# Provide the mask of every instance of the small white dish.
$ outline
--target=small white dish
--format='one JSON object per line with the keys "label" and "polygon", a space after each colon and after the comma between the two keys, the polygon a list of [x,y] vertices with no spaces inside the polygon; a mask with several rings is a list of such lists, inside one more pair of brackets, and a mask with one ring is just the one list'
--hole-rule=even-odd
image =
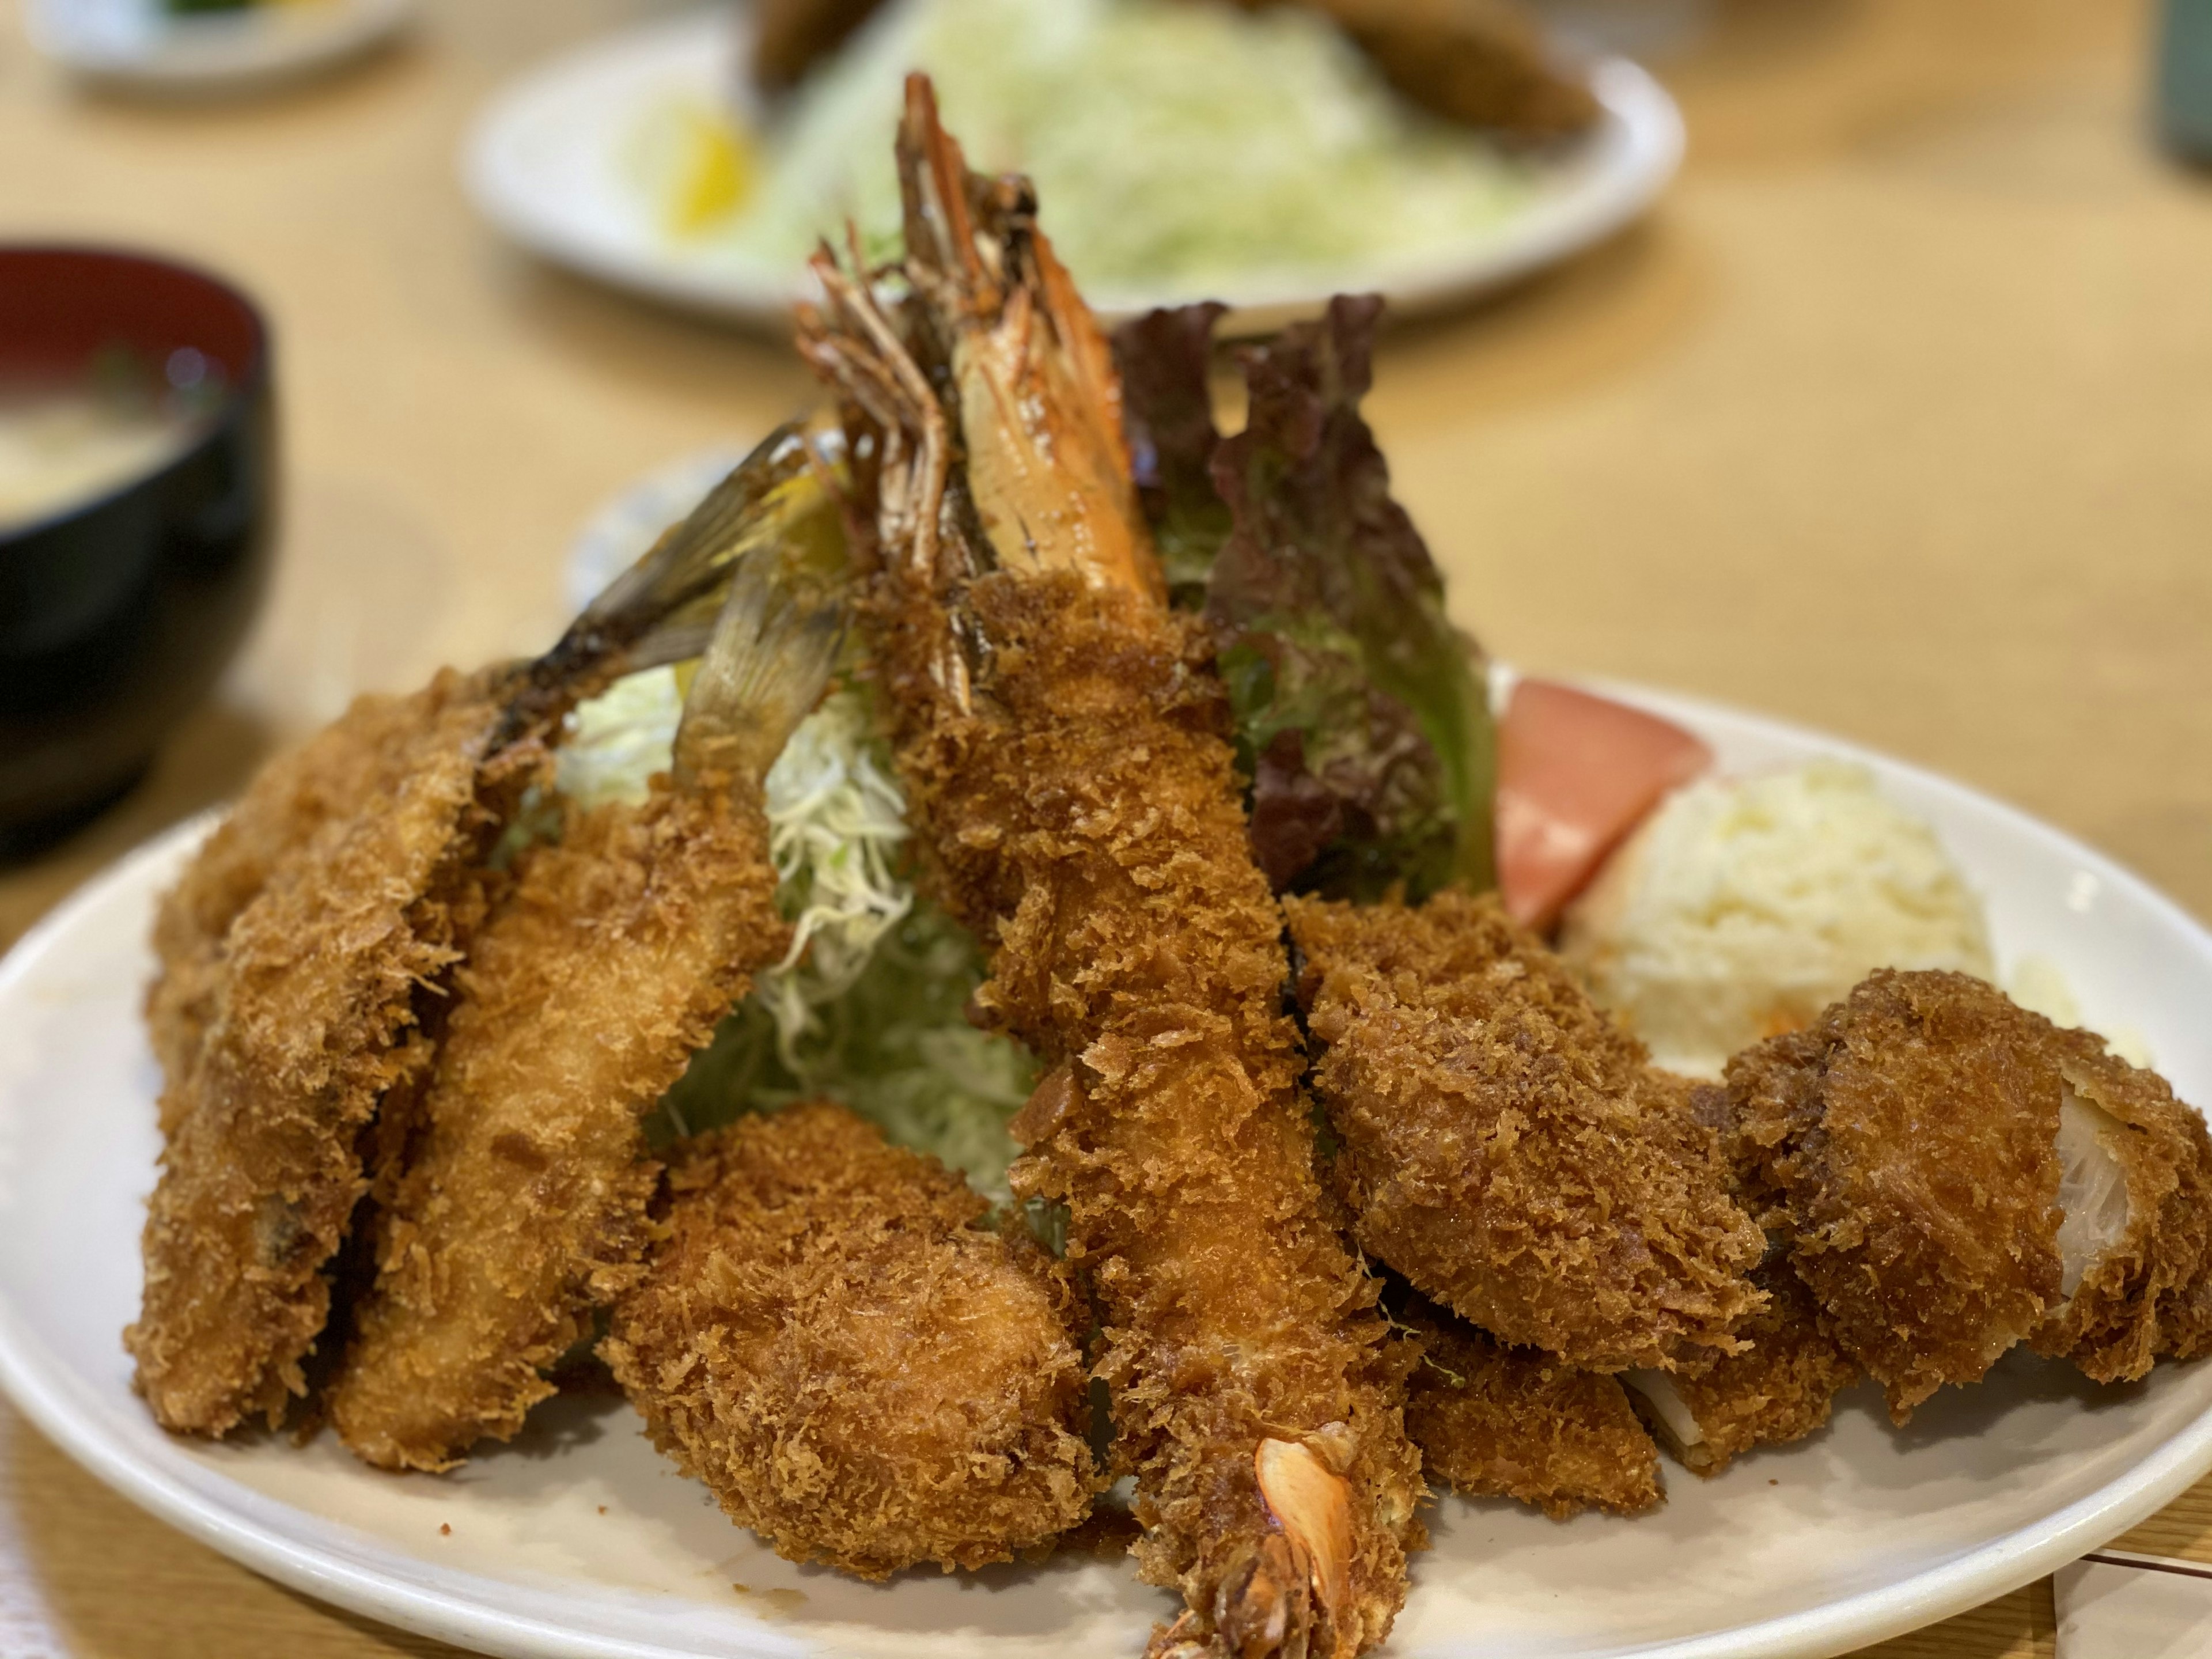
{"label": "small white dish", "polygon": [[[1074,1653],[1136,1656],[1170,1598],[1138,1583],[1128,1563],[1079,1556],[973,1574],[909,1573],[880,1587],[785,1563],[721,1518],[704,1492],[653,1453],[625,1403],[611,1396],[562,1396],[539,1410],[525,1437],[446,1477],[391,1476],[357,1465],[327,1435],[301,1449],[273,1437],[212,1445],[165,1436],[134,1395],[118,1334],[138,1305],[141,1204],[154,1179],[155,1069],[139,1020],[151,908],[208,825],[184,825],[121,862],[50,916],[0,963],[0,1384],[44,1433],[109,1484],[162,1518],[274,1579],[362,1614],[492,1654],[580,1659],[721,1659],[833,1654],[860,1659],[1013,1659]],[[2142,1385],[2101,1390],[2066,1369],[2015,1355],[1978,1389],[1945,1391],[1898,1433],[1864,1389],[1846,1395],[1830,1429],[1802,1444],[1749,1456],[1710,1483],[1668,1466],[1667,1505],[1634,1520],[1588,1515],[1562,1525],[1504,1503],[1442,1502],[1389,1652],[1437,1659],[1815,1659],[1944,1618],[2051,1571],[2154,1512],[2212,1467],[2212,1364],[2160,1367]],[[1607,687],[1705,735],[1731,773],[1839,753],[1867,763],[1894,799],[1931,821],[1986,898],[2001,963],[2036,952],[2063,966],[2091,1024],[2136,1027],[2184,1098],[2212,1102],[2212,935],[2133,875],[2047,826],[1951,781],[1802,730],[1684,698]]]}
{"label": "small white dish", "polygon": [[414,0],[296,0],[217,12],[172,15],[158,0],[25,0],[25,25],[33,46],[48,57],[94,82],[150,93],[215,95],[259,88],[322,70],[386,41],[414,16]]}
{"label": "small white dish", "polygon": [[[464,148],[463,181],[481,213],[513,240],[547,259],[612,284],[701,313],[781,329],[802,289],[801,272],[722,250],[676,243],[658,222],[646,191],[625,170],[622,157],[647,112],[672,100],[713,104],[744,97],[735,67],[744,61],[750,8],[736,5],[645,26],[556,59],[503,88],[480,118]],[[1684,145],[1681,116],[1667,92],[1637,64],[1617,57],[1595,64],[1589,74],[1604,112],[1595,130],[1540,166],[1540,182],[1521,210],[1442,257],[1289,280],[1267,275],[1188,292],[1170,285],[1140,291],[1087,283],[1086,297],[1109,322],[1152,308],[1212,298],[1231,305],[1226,331],[1257,333],[1319,311],[1332,292],[1381,290],[1397,316],[1424,313],[1508,283],[1603,240],[1641,215],[1677,169]]]}

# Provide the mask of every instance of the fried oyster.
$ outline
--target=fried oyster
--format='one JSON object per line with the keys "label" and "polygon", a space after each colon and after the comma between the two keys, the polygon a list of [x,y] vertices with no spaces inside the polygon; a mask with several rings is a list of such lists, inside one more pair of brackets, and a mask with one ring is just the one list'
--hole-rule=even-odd
{"label": "fried oyster", "polygon": [[661,1449],[711,1488],[726,1512],[793,1560],[819,1560],[872,1580],[916,1564],[975,1568],[1045,1542],[1084,1518],[1097,1484],[1085,1435],[1090,1413],[1084,1365],[1070,1329],[1079,1311],[1066,1271],[1018,1230],[985,1231],[986,1203],[933,1158],[888,1146],[877,1131],[840,1105],[813,1102],[745,1121],[681,1147],[670,1170],[665,1239],[653,1249],[642,1279],[617,1302],[602,1351]]}

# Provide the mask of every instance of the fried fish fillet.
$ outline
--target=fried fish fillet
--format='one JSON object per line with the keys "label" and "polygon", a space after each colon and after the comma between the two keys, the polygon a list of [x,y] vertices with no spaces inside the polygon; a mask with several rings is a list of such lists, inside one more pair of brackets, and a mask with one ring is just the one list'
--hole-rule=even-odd
{"label": "fried fish fillet", "polygon": [[1735,1350],[1733,1328],[1763,1301],[1746,1276],[1765,1249],[1759,1230],[1730,1197],[1716,1152],[1684,1150],[1701,1132],[1680,1111],[1686,1084],[1650,1068],[1641,1047],[1597,1012],[1558,959],[1508,920],[1497,899],[1445,891],[1419,908],[1291,898],[1285,905],[1302,963],[1296,990],[1319,1053],[1313,1084],[1341,1145],[1333,1168],[1359,1245],[1431,1297],[1507,1342],[1543,1350],[1584,1370],[1673,1369]]}
{"label": "fried fish fillet", "polygon": [[800,312],[800,348],[843,394],[860,481],[853,531],[872,571],[866,611],[903,778],[938,896],[992,947],[991,978],[975,1000],[983,1019],[1036,1048],[1050,1072],[1012,1128],[1028,1152],[1012,1176],[1018,1193],[1066,1203],[1071,1257],[1092,1275],[1103,1324],[1097,1371],[1111,1384],[1120,1462],[1135,1474],[1142,1576],[1182,1589],[1188,1610],[1154,1639],[1159,1656],[1307,1654],[1343,1659],[1382,1640],[1401,1600],[1420,1485],[1366,1279],[1324,1213],[1293,1026],[1282,1015],[1280,917],[1251,855],[1219,690],[1166,605],[1131,479],[1109,352],[1042,233],[1025,182],[970,175],[919,76],[911,81],[898,155],[906,210],[905,300],[873,293],[869,272],[817,259],[825,303]]}
{"label": "fried fish fillet", "polygon": [[1580,1370],[1534,1350],[1510,1347],[1421,1298],[1408,1296],[1393,1314],[1405,1344],[1422,1351],[1406,1382],[1407,1431],[1423,1454],[1424,1474],[1468,1497],[1508,1497],[1561,1520],[1590,1506],[1633,1515],[1662,1501],[1656,1449],[1618,1378]]}
{"label": "fried fish fillet", "polygon": [[276,1420],[305,1382],[300,1364],[327,1318],[331,1291],[325,1273],[366,1183],[357,1144],[383,1093],[420,1066],[425,1050],[403,1041],[416,1020],[415,994],[455,959],[456,915],[465,912],[488,749],[503,709],[497,672],[477,677],[443,674],[398,723],[384,757],[393,787],[375,810],[329,819],[277,865],[226,932],[221,973],[200,1037],[164,1111],[173,1126],[143,1233],[144,1281],[141,1314],[125,1338],[137,1363],[137,1382],[164,1427],[218,1436],[254,1413]]}
{"label": "fried fish fillet", "polygon": [[2212,1345],[2205,1296],[2212,1149],[2201,1116],[2174,1099],[2165,1082],[2109,1054],[2094,1034],[2057,1028],[1978,979],[1955,973],[1879,971],[1808,1029],[1757,1045],[1730,1061],[1726,1081],[1745,1163],[1765,1196],[1767,1216],[1843,1349],[1884,1384],[1899,1421],[1943,1383],[1975,1382],[2014,1343],[2030,1337],[2042,1352],[2070,1357],[2100,1381],[2142,1376],[2159,1356],[2193,1357]]}
{"label": "fried fish fillet", "polygon": [[711,1488],[726,1511],[793,1561],[820,1561],[874,1580],[920,1563],[969,1569],[1011,1559],[1080,1522],[1098,1486],[1087,1443],[1088,1384],[1072,1327],[1085,1318],[1066,1271],[1022,1232],[985,1230],[986,1203],[934,1158],[887,1145],[879,1133],[843,1107],[818,1101],[744,1121],[682,1147],[670,1169],[666,1228],[639,1282],[619,1298],[601,1350],[661,1449]]}
{"label": "fried fish fillet", "polygon": [[761,782],[790,732],[818,697],[836,646],[837,612],[785,605],[751,568],[738,575],[724,624],[689,694],[672,774],[657,778],[644,803],[613,802],[571,816],[561,841],[526,853],[510,894],[478,933],[421,1108],[423,1128],[380,1226],[377,1280],[355,1310],[355,1335],[325,1395],[331,1421],[356,1455],[384,1468],[450,1468],[478,1438],[512,1438],[532,1404],[555,1391],[544,1374],[639,1271],[658,1168],[645,1158],[641,1121],[750,985],[754,968],[782,954],[790,932],[777,913]]}

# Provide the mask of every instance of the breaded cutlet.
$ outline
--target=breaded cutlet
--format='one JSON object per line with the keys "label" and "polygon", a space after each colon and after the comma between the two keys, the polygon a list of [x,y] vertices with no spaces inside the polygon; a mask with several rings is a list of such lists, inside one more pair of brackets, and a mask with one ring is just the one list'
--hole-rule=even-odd
{"label": "breaded cutlet", "polygon": [[1760,1231],[1729,1196],[1723,1167],[1708,1136],[1683,1111],[1687,1084],[1650,1068],[1643,1048],[1595,1008],[1557,957],[1507,918],[1497,898],[1443,892],[1419,908],[1291,898],[1285,906],[1303,963],[1296,987],[1318,1054],[1313,1085],[1340,1144],[1332,1169],[1359,1244],[1431,1297],[1507,1342],[1542,1349],[1585,1370],[1672,1369],[1735,1349],[1734,1326],[1764,1301],[1747,1276],[1765,1248]]}
{"label": "breaded cutlet", "polygon": [[986,1203],[934,1158],[893,1146],[847,1108],[818,1101],[740,1122],[684,1146],[671,1164],[665,1238],[652,1252],[643,1280],[618,1300],[601,1351],[662,1450],[709,1487],[727,1513],[793,1561],[819,1560],[872,1580],[917,1564],[976,1568],[1046,1541],[1084,1519],[1097,1484],[1086,1439],[1088,1392],[1082,1358],[1071,1332],[1079,1316],[1066,1278],[1047,1253],[1017,1233],[985,1230]]}

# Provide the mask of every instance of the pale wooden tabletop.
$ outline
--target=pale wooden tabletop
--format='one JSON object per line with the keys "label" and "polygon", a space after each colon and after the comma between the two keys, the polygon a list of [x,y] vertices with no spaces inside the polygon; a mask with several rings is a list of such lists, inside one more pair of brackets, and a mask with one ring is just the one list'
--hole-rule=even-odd
{"label": "pale wooden tabletop", "polygon": [[[1513,662],[1674,685],[1807,721],[1949,772],[2054,821],[2128,861],[2202,916],[2212,912],[2212,180],[2161,161],[2142,136],[2148,6],[2075,0],[1712,0],[1705,35],[1659,65],[1687,112],[1692,159],[1651,222],[1561,273],[1465,315],[1400,331],[1381,354],[1371,408],[1401,489],[1451,574],[1457,617]],[[630,478],[690,451],[759,434],[808,396],[806,377],[781,343],[701,325],[602,292],[512,253],[470,215],[453,162],[468,116],[501,77],[548,52],[658,9],[622,0],[446,0],[414,44],[316,87],[243,106],[155,108],[82,96],[31,57],[9,8],[0,23],[0,234],[96,236],[181,252],[234,275],[267,303],[278,337],[287,482],[282,570],[264,622],[221,696],[193,717],[147,785],[109,818],[33,865],[0,873],[0,945],[124,848],[228,793],[269,746],[330,715],[352,690],[541,644],[561,621],[560,561],[580,521]],[[123,1656],[356,1656],[448,1651],[279,1590],[131,1509],[0,1409],[0,1555],[21,1560],[48,1637],[16,1633],[0,1574],[0,1649],[100,1659]],[[1887,1658],[2052,1653],[2048,1581],[1874,1652]],[[2136,1544],[2212,1559],[2212,1482],[2134,1534]]]}

